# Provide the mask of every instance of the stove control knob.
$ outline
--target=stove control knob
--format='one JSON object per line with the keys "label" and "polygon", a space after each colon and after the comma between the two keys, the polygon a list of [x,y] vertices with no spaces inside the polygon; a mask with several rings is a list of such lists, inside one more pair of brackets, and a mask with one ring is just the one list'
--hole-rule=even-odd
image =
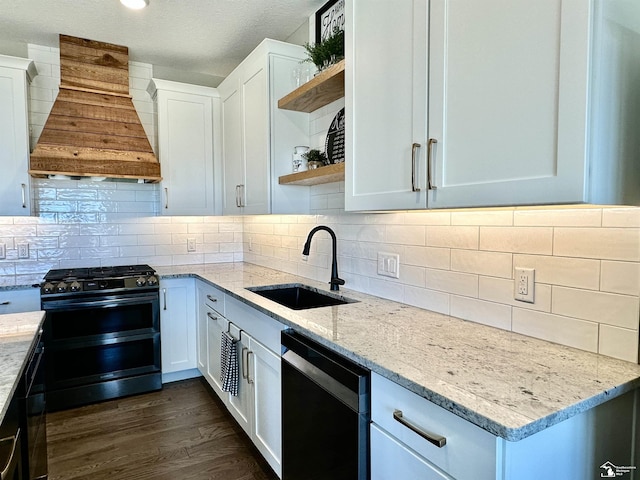
{"label": "stove control knob", "polygon": [[69,289],[70,287],[71,292],[77,292],[81,290],[81,286],[79,282],[75,281],[73,281],[70,286]]}
{"label": "stove control knob", "polygon": [[150,286],[154,286],[158,285],[158,280],[156,276],[150,276],[147,280],[148,285]]}
{"label": "stove control knob", "polygon": [[53,293],[55,288],[55,287],[52,283],[48,282],[44,285],[43,289],[43,293],[48,294]]}
{"label": "stove control knob", "polygon": [[56,288],[56,292],[59,293],[65,293],[67,290],[67,284],[63,282],[61,282],[57,284]]}
{"label": "stove control knob", "polygon": [[148,280],[144,277],[138,277],[137,281],[136,279],[136,284],[138,287],[142,287],[146,285],[147,281]]}

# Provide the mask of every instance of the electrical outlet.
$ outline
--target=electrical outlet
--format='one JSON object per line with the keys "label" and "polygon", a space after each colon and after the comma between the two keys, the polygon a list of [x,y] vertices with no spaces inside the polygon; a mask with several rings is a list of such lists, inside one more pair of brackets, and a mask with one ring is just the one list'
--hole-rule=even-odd
{"label": "electrical outlet", "polygon": [[187,241],[187,251],[190,252],[195,252],[196,250],[196,239],[194,238],[188,238]]}
{"label": "electrical outlet", "polygon": [[17,244],[18,255],[18,259],[28,259],[29,257],[29,244],[27,243]]}
{"label": "electrical outlet", "polygon": [[514,289],[514,299],[520,301],[530,303],[534,303],[535,279],[535,270],[531,268],[515,268]]}
{"label": "electrical outlet", "polygon": [[0,243],[0,259],[5,259],[6,257],[6,244],[2,243]]}
{"label": "electrical outlet", "polygon": [[379,275],[386,276],[393,278],[399,278],[399,264],[400,266],[399,254],[388,253],[384,252],[379,252],[377,257],[378,261],[378,265],[377,272]]}

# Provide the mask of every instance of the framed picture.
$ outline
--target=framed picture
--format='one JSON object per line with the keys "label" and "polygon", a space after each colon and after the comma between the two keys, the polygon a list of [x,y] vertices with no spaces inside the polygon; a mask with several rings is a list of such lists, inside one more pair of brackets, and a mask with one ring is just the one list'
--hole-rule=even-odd
{"label": "framed picture", "polygon": [[339,29],[344,31],[345,18],[345,0],[330,0],[316,12],[316,44],[320,44],[325,39],[332,34],[335,27],[338,27]]}

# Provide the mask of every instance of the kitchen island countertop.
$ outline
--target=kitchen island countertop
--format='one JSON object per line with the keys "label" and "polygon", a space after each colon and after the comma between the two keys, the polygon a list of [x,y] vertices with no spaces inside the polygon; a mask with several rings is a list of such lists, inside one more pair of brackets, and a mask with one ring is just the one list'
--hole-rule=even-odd
{"label": "kitchen island countertop", "polygon": [[267,268],[245,263],[157,267],[161,279],[188,277],[200,278],[235,298],[293,328],[349,358],[488,431],[507,440],[517,441],[640,387],[640,365],[459,319],[343,288],[339,293],[359,302],[332,307],[293,311],[245,289],[252,286],[300,283],[327,290],[326,284]]}
{"label": "kitchen island countertop", "polygon": [[0,424],[4,418],[10,400],[18,385],[21,372],[27,361],[27,357],[33,346],[44,319],[44,312],[40,311],[6,314],[0,315]]}

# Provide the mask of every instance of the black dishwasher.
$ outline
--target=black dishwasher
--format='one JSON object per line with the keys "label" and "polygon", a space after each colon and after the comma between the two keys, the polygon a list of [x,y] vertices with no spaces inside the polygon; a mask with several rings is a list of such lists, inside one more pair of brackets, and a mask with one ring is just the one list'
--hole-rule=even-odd
{"label": "black dishwasher", "polygon": [[369,474],[370,372],[342,356],[296,332],[290,330],[282,332],[282,480],[368,480]]}

